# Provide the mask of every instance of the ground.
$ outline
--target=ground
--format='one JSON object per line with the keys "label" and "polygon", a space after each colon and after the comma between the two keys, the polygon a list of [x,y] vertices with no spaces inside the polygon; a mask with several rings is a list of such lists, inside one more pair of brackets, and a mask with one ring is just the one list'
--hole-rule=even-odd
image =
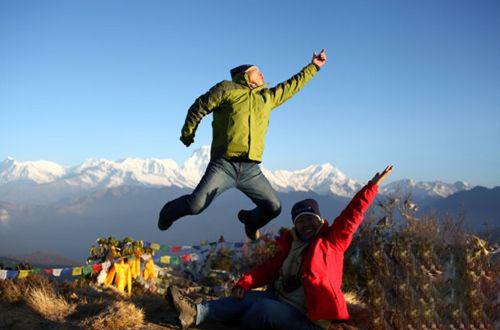
{"label": "ground", "polygon": [[[0,329],[127,329],[180,329],[176,315],[162,295],[155,293],[150,293],[134,287],[136,293],[129,297],[109,288],[105,289],[94,285],[83,285],[75,283],[64,283],[52,282],[42,277],[35,277],[22,280],[0,281]],[[208,322],[197,329],[221,329],[234,330],[240,328]],[[365,329],[351,322],[339,325],[337,329]],[[194,292],[189,293],[195,301],[214,298]],[[354,304],[349,307],[355,308]]]}

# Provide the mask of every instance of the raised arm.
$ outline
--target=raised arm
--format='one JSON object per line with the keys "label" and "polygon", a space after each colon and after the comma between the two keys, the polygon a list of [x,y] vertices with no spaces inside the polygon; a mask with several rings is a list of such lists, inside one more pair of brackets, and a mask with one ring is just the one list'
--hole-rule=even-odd
{"label": "raised arm", "polygon": [[317,55],[314,51],[311,63],[304,67],[301,71],[284,82],[281,83],[272,88],[269,89],[271,96],[273,104],[273,108],[276,108],[290,98],[302,88],[319,70],[326,62],[326,54],[324,49]]}
{"label": "raised arm", "polygon": [[335,246],[343,251],[345,251],[351,243],[353,235],[363,220],[365,212],[371,205],[377,194],[379,184],[389,175],[393,168],[393,166],[391,165],[386,167],[384,171],[380,173],[376,173],[374,177],[356,194],[348,205],[334,221],[329,230],[329,239]]}
{"label": "raised arm", "polygon": [[213,87],[206,93],[196,99],[189,109],[183,127],[182,127],[180,140],[187,146],[188,146],[194,142],[195,133],[198,125],[204,116],[210,113],[218,106],[222,103],[223,97],[223,90],[220,83]]}

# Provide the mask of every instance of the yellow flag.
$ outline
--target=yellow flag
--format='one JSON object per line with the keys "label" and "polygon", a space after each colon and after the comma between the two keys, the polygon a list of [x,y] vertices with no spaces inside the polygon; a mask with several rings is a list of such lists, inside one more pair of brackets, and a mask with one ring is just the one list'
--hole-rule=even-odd
{"label": "yellow flag", "polygon": [[160,248],[160,244],[156,243],[152,243],[151,245],[151,249],[155,250],[159,250]]}
{"label": "yellow flag", "polygon": [[155,265],[152,259],[149,259],[146,263],[144,267],[143,273],[143,277],[146,281],[151,280],[155,280],[157,276],[156,272]]}
{"label": "yellow flag", "polygon": [[22,279],[27,277],[30,271],[28,270],[20,270],[19,273],[18,278],[21,279]]}
{"label": "yellow flag", "polygon": [[74,276],[78,276],[82,275],[82,267],[74,267],[72,271],[72,275]]}
{"label": "yellow flag", "polygon": [[160,262],[164,264],[169,264],[170,262],[170,256],[166,255],[168,256],[163,256],[160,258]]}
{"label": "yellow flag", "polygon": [[116,274],[115,266],[113,263],[110,268],[106,276],[106,278],[104,282],[104,285],[107,287],[111,285]]}

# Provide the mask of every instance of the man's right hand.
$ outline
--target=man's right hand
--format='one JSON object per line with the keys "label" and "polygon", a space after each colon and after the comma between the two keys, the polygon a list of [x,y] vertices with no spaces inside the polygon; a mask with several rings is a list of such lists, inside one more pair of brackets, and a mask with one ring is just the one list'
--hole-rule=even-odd
{"label": "man's right hand", "polygon": [[183,144],[187,147],[189,147],[194,141],[194,139],[187,138],[183,136],[181,136],[180,139]]}
{"label": "man's right hand", "polygon": [[245,293],[244,289],[238,286],[234,286],[232,289],[231,293],[231,297],[238,299],[243,299],[245,295]]}

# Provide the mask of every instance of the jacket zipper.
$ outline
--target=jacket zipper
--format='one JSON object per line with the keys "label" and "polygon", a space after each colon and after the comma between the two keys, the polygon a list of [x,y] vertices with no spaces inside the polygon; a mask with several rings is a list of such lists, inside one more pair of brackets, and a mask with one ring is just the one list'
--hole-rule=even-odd
{"label": "jacket zipper", "polygon": [[251,96],[252,90],[250,87],[249,96],[249,104],[248,125],[249,129],[248,136],[248,147],[247,158],[250,159],[251,134]]}

